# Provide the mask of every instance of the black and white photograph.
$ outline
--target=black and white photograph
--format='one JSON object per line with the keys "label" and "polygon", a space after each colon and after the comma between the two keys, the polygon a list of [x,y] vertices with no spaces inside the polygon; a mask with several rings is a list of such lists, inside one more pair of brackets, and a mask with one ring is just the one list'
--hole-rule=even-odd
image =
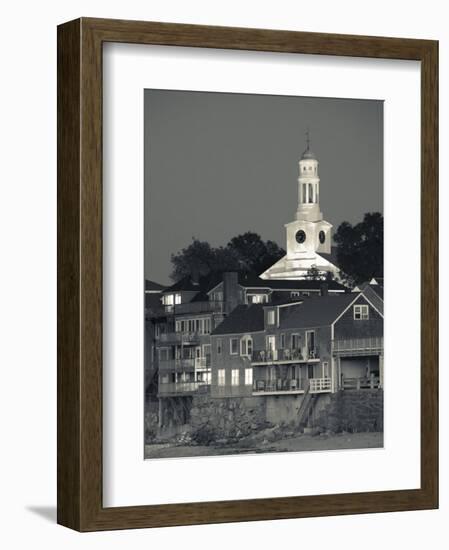
{"label": "black and white photograph", "polygon": [[145,313],[144,386],[145,390],[144,433],[145,459],[154,459],[281,452],[324,451],[383,447],[383,396],[385,375],[390,366],[384,363],[383,328],[384,315],[383,230],[383,101],[377,100],[261,95],[147,89],[144,93],[144,293]]}

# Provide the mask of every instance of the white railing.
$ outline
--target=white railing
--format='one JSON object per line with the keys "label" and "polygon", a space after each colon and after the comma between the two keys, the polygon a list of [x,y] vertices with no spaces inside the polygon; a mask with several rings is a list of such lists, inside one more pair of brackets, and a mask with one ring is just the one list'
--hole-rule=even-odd
{"label": "white railing", "polygon": [[314,393],[331,392],[332,388],[332,383],[331,378],[311,378],[313,379],[309,379],[310,387],[310,393]]}
{"label": "white railing", "polygon": [[333,351],[338,353],[345,352],[379,352],[383,350],[383,337],[365,337],[367,338],[344,339],[337,339],[333,341]]}

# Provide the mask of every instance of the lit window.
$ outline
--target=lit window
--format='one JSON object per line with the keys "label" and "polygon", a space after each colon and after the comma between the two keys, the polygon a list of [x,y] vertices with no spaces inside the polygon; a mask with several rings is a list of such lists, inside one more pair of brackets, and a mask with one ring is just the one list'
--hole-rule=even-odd
{"label": "lit window", "polygon": [[239,370],[237,369],[232,369],[231,385],[234,386],[240,385],[239,384]]}
{"label": "lit window", "polygon": [[252,368],[246,368],[245,371],[245,385],[249,385],[252,386],[253,382],[253,372]]}
{"label": "lit window", "polygon": [[238,353],[238,344],[239,342],[237,338],[231,338],[230,343],[230,351],[231,355],[237,355]]}
{"label": "lit window", "polygon": [[225,384],[225,369],[218,369],[218,386],[224,386]]}
{"label": "lit window", "polygon": [[368,320],[369,318],[369,309],[368,305],[354,305],[354,320]]}
{"label": "lit window", "polygon": [[249,304],[254,303],[252,304],[261,303],[266,303],[267,299],[267,296],[264,294],[248,294],[247,296],[247,300]]}
{"label": "lit window", "polygon": [[221,354],[222,352],[222,339],[218,339],[217,342],[217,354]]}
{"label": "lit window", "polygon": [[273,310],[269,310],[268,312],[268,316],[267,318],[268,324],[273,325],[275,324],[275,311]]}
{"label": "lit window", "polygon": [[181,304],[181,294],[176,294],[175,297],[175,304]]}

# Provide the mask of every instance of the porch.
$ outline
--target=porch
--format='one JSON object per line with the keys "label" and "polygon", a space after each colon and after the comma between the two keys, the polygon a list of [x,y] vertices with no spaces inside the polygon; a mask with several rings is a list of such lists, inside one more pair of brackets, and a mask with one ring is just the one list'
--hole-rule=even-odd
{"label": "porch", "polygon": [[320,360],[317,348],[309,349],[303,348],[301,349],[270,349],[254,350],[252,354],[251,361],[253,365],[285,364],[306,363],[318,363]]}
{"label": "porch", "polygon": [[252,395],[287,395],[304,394],[308,389],[310,393],[314,394],[323,393],[330,393],[332,390],[332,382],[330,378],[317,378],[305,379],[295,378],[285,379],[280,378],[272,380],[268,380],[254,379]]}

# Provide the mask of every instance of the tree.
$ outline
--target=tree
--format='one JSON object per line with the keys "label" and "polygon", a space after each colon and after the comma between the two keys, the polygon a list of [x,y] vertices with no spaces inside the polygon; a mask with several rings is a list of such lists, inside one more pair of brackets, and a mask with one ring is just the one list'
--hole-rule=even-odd
{"label": "tree", "polygon": [[232,238],[227,247],[236,258],[241,270],[250,271],[260,274],[285,255],[285,251],[273,241],[263,241],[257,233],[251,232],[247,232],[236,237]]}
{"label": "tree", "polygon": [[333,239],[337,246],[337,262],[343,277],[346,282],[352,285],[356,285],[370,280],[374,277],[383,276],[383,215],[375,211],[375,213],[366,213],[362,221],[357,224],[353,225],[346,221],[340,224]]}
{"label": "tree", "polygon": [[196,274],[199,276],[205,276],[212,272],[217,271],[235,270],[238,269],[238,263],[231,250],[222,247],[214,248],[207,242],[193,238],[191,243],[176,254],[172,254],[171,259],[173,267],[171,277],[175,282],[186,276]]}
{"label": "tree", "polygon": [[313,280],[315,281],[320,280],[324,280],[325,276],[321,273],[315,265],[314,265],[310,268],[309,268],[306,274],[306,279],[309,280]]}
{"label": "tree", "polygon": [[282,257],[286,252],[273,241],[263,241],[258,233],[248,232],[233,238],[224,246],[214,248],[207,242],[193,238],[191,243],[176,254],[172,254],[171,259],[173,267],[171,277],[175,282],[188,275],[192,276],[195,273],[202,277],[212,272],[239,271],[251,271],[260,274]]}

